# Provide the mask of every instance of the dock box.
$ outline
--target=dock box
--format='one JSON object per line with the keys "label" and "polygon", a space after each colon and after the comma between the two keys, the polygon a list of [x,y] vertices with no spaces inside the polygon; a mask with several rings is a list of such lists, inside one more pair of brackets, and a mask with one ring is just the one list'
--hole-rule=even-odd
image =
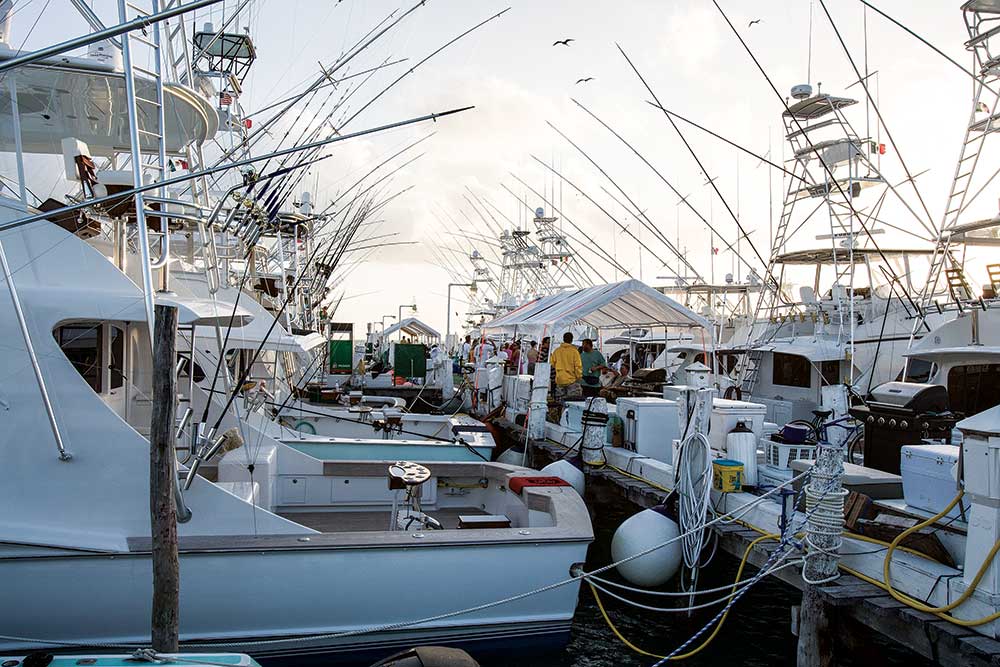
{"label": "dock box", "polygon": [[[903,496],[907,505],[934,514],[944,509],[954,498],[958,491],[955,474],[958,464],[960,446],[955,445],[939,444],[923,444],[902,446],[900,463],[903,486]],[[961,514],[957,505],[945,516],[956,519]],[[968,502],[963,502],[967,513],[970,506]]]}

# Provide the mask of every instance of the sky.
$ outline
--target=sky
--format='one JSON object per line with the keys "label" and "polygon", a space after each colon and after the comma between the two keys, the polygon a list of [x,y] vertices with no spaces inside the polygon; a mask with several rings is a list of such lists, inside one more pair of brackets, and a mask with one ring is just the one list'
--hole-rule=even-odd
{"label": "sky", "polygon": [[[428,0],[344,69],[353,73],[390,59],[407,58],[407,62],[380,72],[355,93],[355,109],[427,55],[481,21],[510,9],[423,63],[342,130],[354,131],[472,104],[476,109],[440,120],[339,143],[308,178],[320,207],[352,180],[408,143],[433,133],[418,149],[424,155],[392,177],[391,191],[413,187],[385,208],[379,233],[393,243],[355,266],[342,286],[345,296],[334,319],[355,322],[357,331],[406,304],[417,303],[416,316],[445,332],[447,275],[429,246],[445,246],[452,257],[486,245],[451,233],[453,226],[470,235],[493,235],[469,204],[470,192],[490,202],[515,224],[525,220],[525,204],[502,187],[526,197],[528,207],[551,209],[516,178],[550,199],[632,276],[655,285],[668,284],[678,260],[603,190],[615,187],[551,125],[589,154],[703,275],[720,283],[728,272],[744,277],[748,271],[648,167],[582,110],[574,98],[628,139],[730,243],[737,238],[736,215],[758,252],[767,258],[785,184],[781,173],[681,122],[682,139],[660,111],[647,104],[650,96],[617,47],[626,52],[664,106],[778,163],[790,155],[782,139],[782,103],[710,0],[631,0],[615,3],[580,0]],[[940,220],[971,105],[971,80],[952,64],[855,0],[826,0],[831,15],[860,71],[875,72],[869,87],[892,138],[878,124],[860,86],[844,89],[858,79],[819,0],[718,1],[783,98],[794,84],[810,83],[824,91],[861,100],[847,114],[858,133],[888,144],[881,168],[894,185],[907,179],[900,157],[919,185],[920,198],[905,182],[899,188],[907,206],[889,196],[878,217],[904,229],[917,230],[916,218]],[[295,92],[395,9],[413,6],[401,0],[288,0],[251,3],[253,9],[239,21],[249,27],[260,57],[244,82],[243,107],[254,110]],[[971,60],[962,43],[968,38],[957,3],[878,1],[877,5],[968,68]],[[69,2],[33,0],[15,20],[14,41],[33,48],[87,31]],[[788,248],[822,245],[815,237],[830,230],[827,222],[812,221]],[[925,247],[927,243],[890,228],[878,240],[884,246]],[[568,182],[594,199],[653,250],[646,252]],[[580,248],[605,281],[629,277]],[[997,199],[988,189],[975,206],[979,218],[997,214]],[[453,290],[452,327],[464,317],[464,292]],[[113,23],[115,2],[97,0],[94,11]],[[686,140],[725,200],[712,191]],[[30,26],[41,9],[60,18]],[[760,266],[745,241],[740,248],[746,262]],[[983,155],[984,174],[997,169],[992,155]],[[539,161],[553,165],[568,181],[554,177]],[[565,37],[575,40],[568,47],[551,45]],[[44,178],[41,168],[28,177]]]}

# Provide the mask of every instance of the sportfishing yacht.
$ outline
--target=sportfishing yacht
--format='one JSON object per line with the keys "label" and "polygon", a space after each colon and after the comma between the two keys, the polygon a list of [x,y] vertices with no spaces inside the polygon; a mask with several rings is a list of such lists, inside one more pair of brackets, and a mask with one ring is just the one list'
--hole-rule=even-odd
{"label": "sportfishing yacht", "polygon": [[[322,242],[276,214],[283,197],[259,192],[306,164],[323,142],[346,140],[333,129],[306,136],[305,160],[296,146],[260,156],[228,151],[212,167],[203,150],[221,126],[243,147],[248,134],[233,98],[254,48],[248,34],[209,29],[191,45],[182,23],[162,23],[154,5],[144,12],[125,2],[118,17],[146,34],[119,34],[124,60],[115,60],[117,45],[107,42],[89,58],[33,57],[5,73],[12,90],[0,112],[13,131],[0,146],[18,159],[20,199],[0,198],[0,260],[5,286],[0,292],[0,326],[8,343],[0,352],[7,379],[0,391],[0,404],[8,420],[0,440],[5,462],[0,497],[0,585],[5,599],[22,601],[0,612],[0,646],[8,654],[59,643],[147,644],[150,611],[151,547],[149,505],[153,306],[170,305],[178,309],[177,500],[181,580],[180,633],[182,642],[204,648],[253,641],[256,658],[368,650],[380,653],[421,642],[531,644],[566,641],[579,589],[568,572],[584,559],[593,536],[585,504],[571,487],[522,469],[486,461],[490,446],[476,433],[450,451],[483,448],[475,462],[456,460],[418,440],[403,461],[397,440],[355,438],[350,454],[330,451],[333,438],[296,432],[277,423],[270,408],[288,398],[319,348],[325,358],[324,343],[299,325],[312,323],[329,272],[314,262],[326,248],[344,247],[375,204],[363,197],[335,219],[332,237]],[[23,162],[29,153],[62,165],[72,193],[47,202],[29,200]],[[84,134],[78,110],[101,108],[113,132]],[[132,62],[139,49],[149,49],[159,65],[146,71]],[[246,168],[272,159],[281,168],[259,174]],[[208,58],[207,74],[187,62],[193,45],[196,58]],[[47,121],[65,124],[65,135],[44,133]],[[567,583],[524,598],[517,595],[559,581]],[[369,444],[380,448],[381,461],[364,451]],[[516,563],[518,577],[496,576]],[[287,256],[286,234],[299,254]],[[325,257],[334,270],[342,252]]]}

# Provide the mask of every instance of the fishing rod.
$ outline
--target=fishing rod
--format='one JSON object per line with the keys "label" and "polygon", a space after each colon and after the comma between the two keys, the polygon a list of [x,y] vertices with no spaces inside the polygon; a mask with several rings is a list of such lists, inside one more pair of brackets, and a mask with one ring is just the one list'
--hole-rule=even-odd
{"label": "fishing rod", "polygon": [[942,57],[980,85],[995,95],[1000,97],[1000,93],[988,86],[983,79],[977,76],[945,53],[940,49],[908,27],[865,0],[858,0],[864,5],[906,32]]}
{"label": "fishing rod", "polygon": [[[300,131],[298,137],[293,143],[297,144],[314,140],[319,136],[323,128],[332,116],[344,103],[374,75],[370,74],[365,80],[345,93],[333,106],[321,123],[315,124],[320,113],[333,97],[336,89],[331,90],[324,101],[318,107],[310,120],[305,123],[305,127]],[[280,207],[287,194],[282,195],[282,188],[280,183],[275,191],[268,195],[264,205],[271,214]],[[285,164],[289,159],[305,159],[319,152],[322,148],[317,148],[298,156],[289,156],[282,159],[281,163]],[[283,137],[277,142],[278,146],[283,145],[293,130],[298,118],[287,129]],[[301,179],[294,179],[293,189]],[[338,134],[334,126],[334,131],[326,136]],[[263,191],[257,198],[263,197]]]}
{"label": "fishing rod", "polygon": [[[134,195],[161,188],[167,188],[173,185],[184,183],[203,176],[254,164],[265,160],[274,155],[252,157],[227,164],[221,165],[128,189],[117,193],[66,205],[57,209],[28,216],[12,221],[0,224],[0,231],[4,231],[63,214],[95,206],[101,204],[115,203]],[[430,114],[330,138],[311,144],[283,149],[274,153],[283,155],[310,149],[315,147],[339,142],[384,131],[444,117],[476,108],[473,105],[441,112]]]}
{"label": "fishing rod", "polygon": [[[459,277],[465,273],[462,269],[462,263],[468,262],[473,263],[468,253],[464,253],[445,244],[442,239],[430,239],[436,243],[430,246],[433,254],[438,248],[446,250],[454,256],[450,260],[446,257],[442,256],[439,261],[446,265],[450,271],[454,271]],[[461,235],[447,230],[446,234],[461,236]],[[475,269],[474,263],[471,268],[473,273]],[[474,252],[475,248],[470,244],[470,246]],[[454,270],[457,264],[458,270]],[[455,281],[460,281],[456,277]],[[436,213],[432,212],[437,218]],[[454,261],[457,257],[457,263]],[[490,272],[491,277],[494,275]],[[488,272],[490,267],[487,267]]]}
{"label": "fishing rod", "polygon": [[[768,264],[754,244],[716,184],[715,179],[709,178],[709,183],[717,196],[721,201],[740,232],[746,239],[748,244],[755,255],[764,267],[767,277],[773,281]],[[679,128],[676,123],[670,115],[664,114],[675,131],[703,173],[708,177],[708,171]],[[616,46],[658,106],[664,109],[657,96],[620,45],[616,43]]]}
{"label": "fishing rod", "polygon": [[[333,207],[351,191],[379,169],[401,155],[434,136],[437,132],[432,132],[409,144],[392,155],[380,162],[358,179],[333,200],[323,209],[322,213],[327,212]],[[391,175],[399,171],[403,167],[398,167],[388,174]]]}
{"label": "fishing rod", "polygon": [[[758,60],[716,0],[713,3],[764,78],[773,92],[780,101],[789,117],[800,133],[805,134],[805,130],[798,119],[791,112],[786,101]],[[866,234],[888,269],[896,280],[899,279],[889,262],[887,257],[878,244],[871,231],[858,214],[852,203],[850,209],[853,217],[857,219],[862,229]],[[847,201],[852,201],[847,195],[842,186],[834,176],[832,170],[820,154],[818,155],[820,162],[824,169],[830,182],[834,184],[843,198]],[[902,290],[910,304],[918,314],[921,310],[913,300],[908,291]],[[922,318],[924,327],[930,332],[930,328],[925,319]],[[908,180],[913,180],[912,176],[908,175]]]}
{"label": "fishing rod", "polygon": [[[683,256],[664,233],[649,218],[645,212],[605,169],[577,144],[553,124],[548,122],[550,127],[574,148],[612,184],[615,188],[633,207],[638,213],[637,220],[661,242],[679,256]],[[576,103],[633,151],[679,196],[679,192],[647,161],[626,141],[599,118],[578,102]],[[718,236],[721,242],[730,249],[735,251],[733,245],[728,243],[709,221],[702,216],[687,199],[683,198],[686,204],[704,224]],[[700,277],[700,273],[689,265],[694,274]]]}
{"label": "fishing rod", "polygon": [[446,231],[447,234],[464,238],[468,240],[486,244],[495,247],[501,247],[498,243],[487,236],[476,232],[465,232],[463,233],[451,231]]}
{"label": "fishing rod", "polygon": [[[450,40],[426,56],[405,72],[386,86],[348,118],[341,123],[342,127],[348,124],[406,77],[416,71],[419,67],[444,50],[476,30],[506,13],[510,7],[484,20]],[[399,20],[403,19],[405,13]],[[416,8],[415,5],[410,11]],[[398,20],[392,24],[397,24]],[[338,68],[343,64],[338,64]]]}
{"label": "fishing rod", "polygon": [[[356,55],[362,52],[388,31],[397,25],[408,15],[425,3],[421,2],[412,7],[392,23],[373,36],[368,39],[381,26],[392,18],[398,10],[394,10],[354,44],[348,51],[348,56],[342,55],[336,60],[328,71],[320,64],[322,73],[313,84],[306,89],[280,111],[263,123],[237,146],[225,151],[216,161],[214,167],[222,164],[238,150],[248,152],[265,134],[270,135],[266,128],[285,115],[300,100],[308,96],[312,97],[316,88],[331,74],[346,66]],[[355,86],[351,91],[355,91],[361,86]],[[212,184],[217,183],[219,179],[215,179]],[[189,191],[189,186],[184,192]],[[343,97],[342,102],[346,101]]]}
{"label": "fishing rod", "polygon": [[[601,257],[596,248],[600,248],[607,257],[603,258],[613,267],[615,267],[624,272],[629,273],[616,260],[606,253],[600,245],[552,202],[543,195],[539,193],[514,173],[510,172],[510,175],[517,181],[545,203],[564,220],[570,224],[574,229],[594,246],[587,248],[594,254]],[[577,255],[583,264],[588,268],[596,275],[600,282],[607,283],[607,279],[585,258],[581,255]],[[513,194],[506,185],[502,184],[503,187]],[[593,280],[588,277],[587,282],[593,283]],[[525,203],[525,205],[530,211],[530,207]]]}
{"label": "fishing rod", "polygon": [[473,26],[447,42],[430,53],[385,87],[343,123],[345,125],[355,118],[405,78],[416,71],[419,67],[446,49],[481,27],[493,21],[509,11],[510,6]]}
{"label": "fishing rod", "polygon": [[[452,217],[448,211],[438,204],[438,207],[447,219],[448,222],[443,221],[437,212],[431,211],[434,216],[446,229],[450,227],[457,233],[466,233],[466,230]],[[481,235],[483,239],[481,242],[492,255],[498,264],[502,262],[502,255],[499,251],[501,248],[498,238]],[[471,243],[472,239],[468,239],[471,251],[478,251],[478,248]],[[470,233],[479,233],[477,232],[467,232]],[[467,258],[471,261],[471,257]]]}
{"label": "fishing rod", "polygon": [[[618,226],[622,231],[630,236],[636,243],[649,252],[657,260],[665,266],[667,265],[657,253],[644,243],[623,224],[601,205],[572,181],[565,177],[559,172],[536,156],[532,155],[531,157],[544,167],[549,170],[568,184]],[[680,259],[687,264],[686,260],[680,253],[675,252]],[[634,277],[629,271],[624,270],[624,273],[630,278]],[[690,266],[696,277],[700,278],[695,270]],[[672,246],[668,246],[673,250]],[[617,265],[616,257],[615,261]]]}
{"label": "fishing rod", "polygon": [[502,226],[493,219],[493,223],[496,223],[496,229],[494,226],[482,213],[472,200],[467,195],[463,194],[462,197],[468,203],[472,209],[484,222],[489,230],[498,234],[502,234],[503,230]]}
{"label": "fishing rod", "polygon": [[665,113],[678,119],[690,125],[751,156],[791,177],[808,184],[806,179],[793,172],[742,146],[711,130],[652,101],[647,100],[647,104],[661,110]]}
{"label": "fishing rod", "polygon": [[[862,82],[862,87],[865,91],[868,100],[886,134],[888,140],[903,169],[926,215],[931,228],[927,230],[933,234],[941,232],[934,223],[933,218],[911,173],[875,101],[867,84]],[[820,0],[820,4],[853,70],[858,78],[862,78],[860,71],[849,51],[838,28],[825,4],[824,0]]]}
{"label": "fishing rod", "polygon": [[[378,69],[371,71],[364,80],[352,86],[340,96],[320,123],[315,123],[323,109],[330,103],[337,90],[336,86],[330,90],[326,97],[313,114],[311,119],[305,123],[305,127],[301,130],[298,138],[294,143],[299,143],[306,139],[307,133],[309,137],[314,139],[330,121],[334,114],[350,101],[351,97],[364,87],[366,83],[372,79]],[[300,120],[302,115],[300,114],[287,129],[283,138],[277,144],[281,145],[294,128],[295,124]],[[339,133],[335,125],[332,134]],[[311,96],[315,96],[316,91],[312,91]],[[311,101],[305,104],[310,106]],[[389,61],[387,57],[383,62]]]}
{"label": "fishing rod", "polygon": [[[360,71],[353,74],[343,76],[337,79],[329,79],[318,87],[320,88],[333,85],[334,86],[345,81],[408,61],[408,57],[381,64],[369,69]],[[298,94],[290,97],[283,99],[249,113],[243,113],[243,119],[250,118],[273,108],[294,99],[299,99]]]}
{"label": "fishing rod", "polygon": [[[359,54],[418,9],[426,4],[426,0],[419,0],[396,19],[368,39],[363,38],[349,51],[348,55],[337,59],[329,70],[324,70],[317,78],[302,94],[299,100],[311,92],[339,70],[344,67]],[[270,118],[249,136],[244,143],[252,141],[263,134],[266,126],[271,124],[285,114],[295,105],[296,101],[291,101],[280,111]],[[234,147],[226,151],[216,160],[217,165],[228,159],[239,147]],[[389,16],[390,18],[398,10],[394,10]],[[379,25],[386,22],[388,18],[382,20]]]}
{"label": "fishing rod", "polygon": [[513,228],[517,226],[508,216],[504,213],[488,198],[484,196],[481,196],[481,200],[491,207],[495,212],[506,220],[509,225]]}

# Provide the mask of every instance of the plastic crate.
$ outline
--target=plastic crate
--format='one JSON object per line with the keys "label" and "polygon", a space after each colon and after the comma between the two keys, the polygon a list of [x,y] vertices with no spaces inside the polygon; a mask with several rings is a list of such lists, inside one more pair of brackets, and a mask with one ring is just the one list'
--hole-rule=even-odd
{"label": "plastic crate", "polygon": [[789,469],[792,461],[800,459],[815,460],[816,456],[816,445],[796,444],[777,442],[768,438],[761,438],[762,448],[765,454],[765,464],[778,469]]}

